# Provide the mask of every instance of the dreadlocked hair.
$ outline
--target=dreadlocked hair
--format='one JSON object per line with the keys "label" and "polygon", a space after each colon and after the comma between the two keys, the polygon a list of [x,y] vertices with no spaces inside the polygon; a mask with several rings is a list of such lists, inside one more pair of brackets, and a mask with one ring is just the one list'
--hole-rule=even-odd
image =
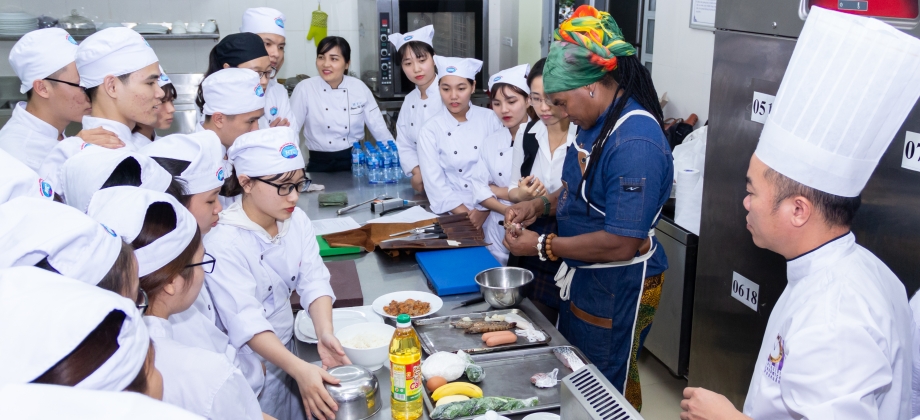
{"label": "dreadlocked hair", "polygon": [[[618,67],[615,72],[608,72],[599,82],[603,85],[609,87],[618,82],[614,97],[615,106],[608,107],[604,117],[603,125],[591,148],[590,155],[599,157],[603,150],[607,140],[610,136],[630,97],[653,116],[664,134],[663,114],[651,76],[648,71],[635,56],[617,57]],[[579,189],[587,182],[587,190],[591,190],[594,178],[592,175],[599,159],[589,159],[580,184]],[[590,196],[586,194],[586,199],[589,205],[586,212],[590,212]]]}

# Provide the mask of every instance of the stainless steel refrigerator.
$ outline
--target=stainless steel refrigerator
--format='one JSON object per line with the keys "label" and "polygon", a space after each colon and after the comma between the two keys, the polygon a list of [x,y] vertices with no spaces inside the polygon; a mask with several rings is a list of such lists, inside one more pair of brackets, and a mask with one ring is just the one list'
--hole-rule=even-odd
{"label": "stainless steel refrigerator", "polygon": [[[763,125],[753,120],[752,111],[767,112],[769,94],[775,96],[804,23],[802,16],[812,2],[805,0],[719,0],[717,7],[709,128],[697,273],[695,286],[688,385],[704,387],[726,395],[738,408],[743,404],[768,318],[773,307],[786,285],[785,260],[777,254],[755,247],[747,230],[742,202],[745,195],[745,176],[749,160],[756,147]],[[874,253],[898,275],[910,296],[920,287],[920,173],[902,167],[902,156],[909,155],[914,160],[920,159],[920,146],[911,147],[909,132],[920,133],[920,105],[915,107],[891,144],[862,194],[862,205],[852,227],[858,242]],[[832,1],[829,7],[851,8],[853,13],[865,14],[881,4],[897,9],[901,4],[916,9],[917,0],[897,1]],[[920,37],[916,16],[912,17],[908,15],[887,19],[908,33]],[[866,60],[872,60],[871,52],[866,52]]]}

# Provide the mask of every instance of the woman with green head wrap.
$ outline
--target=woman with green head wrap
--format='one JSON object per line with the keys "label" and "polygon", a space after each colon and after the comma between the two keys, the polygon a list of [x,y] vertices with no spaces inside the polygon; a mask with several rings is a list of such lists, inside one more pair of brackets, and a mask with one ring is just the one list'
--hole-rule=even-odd
{"label": "woman with green head wrap", "polygon": [[[514,255],[538,255],[541,259],[564,260],[555,278],[562,300],[559,318],[560,331],[571,342],[582,350],[610,381],[637,409],[642,407],[636,360],[658,304],[667,258],[652,233],[663,205],[669,197],[673,178],[672,156],[662,128],[662,113],[649,72],[637,61],[635,48],[625,41],[616,23],[608,14],[587,6],[582,6],[557,29],[544,69],[544,89],[547,97],[581,128],[575,142],[567,152],[562,175],[563,187],[551,195],[513,205],[506,213],[505,244]],[[524,228],[537,218],[555,214],[558,224],[558,234],[539,235]]]}

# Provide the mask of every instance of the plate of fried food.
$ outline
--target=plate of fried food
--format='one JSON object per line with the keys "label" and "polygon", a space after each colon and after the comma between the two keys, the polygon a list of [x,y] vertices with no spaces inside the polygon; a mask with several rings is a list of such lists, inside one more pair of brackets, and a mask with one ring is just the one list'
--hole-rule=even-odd
{"label": "plate of fried food", "polygon": [[399,314],[404,313],[408,314],[412,318],[421,318],[436,313],[443,305],[443,301],[437,296],[431,293],[416,291],[405,291],[403,292],[395,292],[384,295],[374,300],[372,304],[374,311],[382,316],[395,319]]}

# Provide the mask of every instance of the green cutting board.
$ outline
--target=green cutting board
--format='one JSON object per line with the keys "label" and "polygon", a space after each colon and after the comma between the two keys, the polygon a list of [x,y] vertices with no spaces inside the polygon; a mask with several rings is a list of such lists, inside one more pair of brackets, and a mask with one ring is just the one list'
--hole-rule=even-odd
{"label": "green cutting board", "polygon": [[360,253],[362,249],[361,247],[331,247],[325,239],[320,236],[316,236],[316,238],[320,248],[320,255],[323,257],[337,255],[351,254]]}

